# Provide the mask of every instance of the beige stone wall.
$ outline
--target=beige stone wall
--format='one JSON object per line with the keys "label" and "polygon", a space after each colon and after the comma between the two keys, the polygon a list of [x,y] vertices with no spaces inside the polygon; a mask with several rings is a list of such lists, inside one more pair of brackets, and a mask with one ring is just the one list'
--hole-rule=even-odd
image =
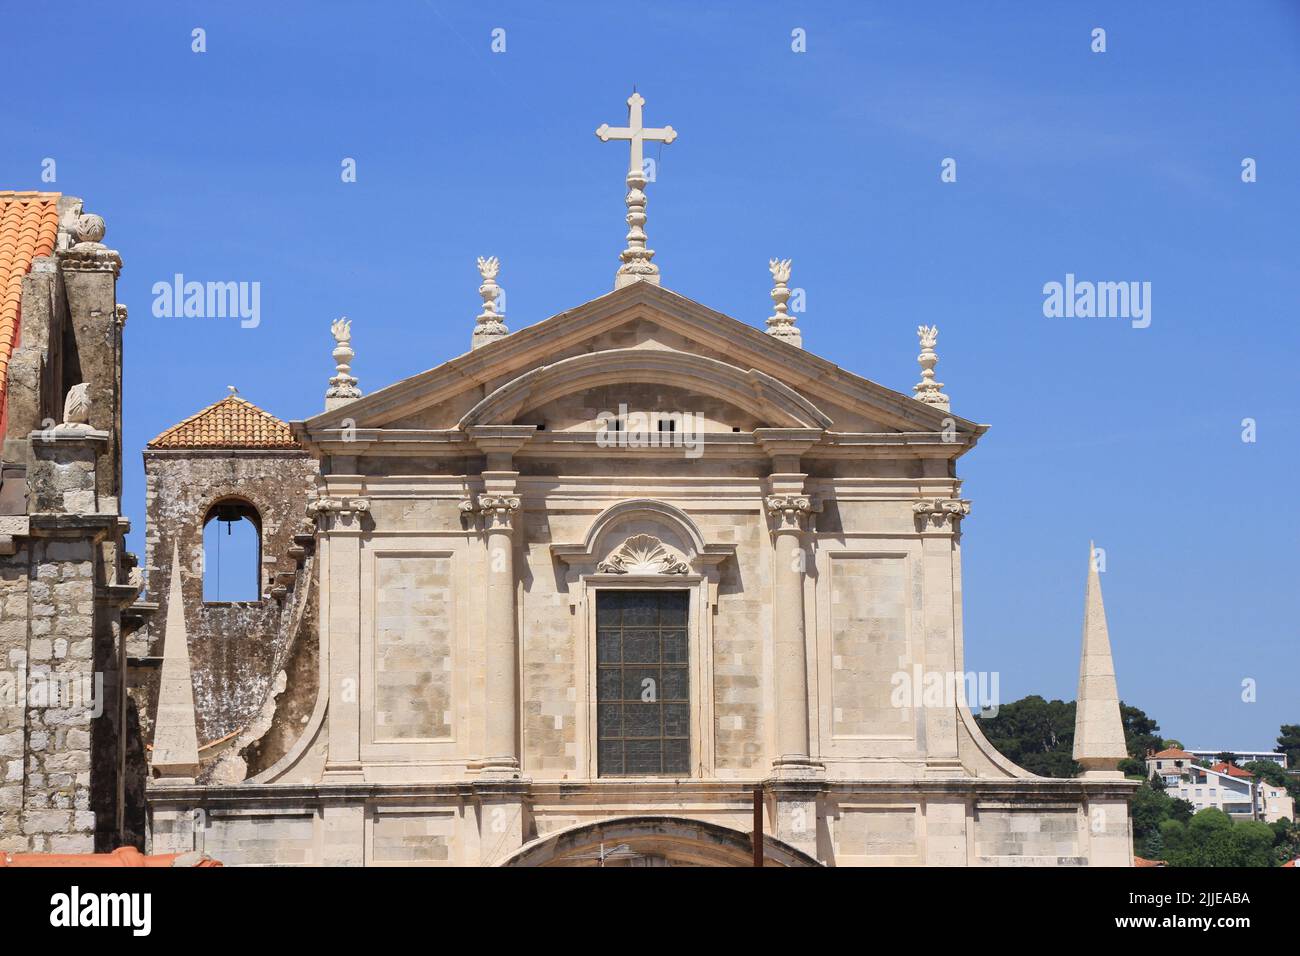
{"label": "beige stone wall", "polygon": [[390,741],[442,738],[451,736],[451,677],[453,670],[452,635],[456,622],[453,618],[451,559],[449,555],[398,556],[387,554],[375,557],[374,719],[376,740]]}
{"label": "beige stone wall", "polygon": [[1081,843],[1081,832],[1085,827],[1078,807],[1045,807],[1030,805],[978,808],[975,822],[975,854],[980,865],[1059,865],[1082,864],[1087,861]]}
{"label": "beige stone wall", "polygon": [[[707,665],[695,690],[708,695],[709,728],[700,732],[697,749],[721,777],[762,777],[772,762],[771,590],[773,554],[768,522],[758,506],[765,484],[744,474],[720,475],[715,485],[682,477],[683,460],[666,462],[678,478],[616,474],[607,479],[572,474],[570,461],[529,460],[518,483],[525,502],[516,547],[522,757],[525,772],[537,780],[586,778],[592,743],[585,705],[589,689],[580,588],[552,553],[552,545],[582,541],[601,511],[627,498],[646,497],[680,507],[708,541],[733,545],[735,552],[719,565],[707,617],[693,622],[707,637]],[[911,507],[918,496],[956,491],[951,479],[900,479],[885,460],[886,479],[825,478],[813,490],[830,503],[806,538],[809,683],[814,753],[832,777],[920,774],[928,747],[912,705],[895,706],[893,676],[915,665],[951,670],[958,656],[952,579],[957,558],[950,533],[919,535]],[[383,760],[407,760],[440,777],[477,759],[485,716],[476,681],[483,631],[481,582],[489,559],[483,533],[468,524],[459,505],[474,476],[396,476],[400,468],[370,468],[391,477],[362,479],[370,510],[359,539],[360,657],[375,677],[360,689],[362,720],[374,726],[365,743],[383,745]],[[620,527],[617,538],[649,532],[678,550],[690,550],[681,528],[654,522]],[[431,739],[447,743],[434,754],[419,747]],[[888,766],[870,763],[884,755],[902,761]],[[611,458],[604,471],[623,468]]]}

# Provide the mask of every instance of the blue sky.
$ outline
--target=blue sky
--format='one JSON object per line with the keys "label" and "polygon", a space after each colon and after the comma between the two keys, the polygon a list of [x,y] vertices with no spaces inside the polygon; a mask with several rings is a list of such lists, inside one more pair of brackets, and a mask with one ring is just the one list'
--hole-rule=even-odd
{"label": "blue sky", "polygon": [[[511,328],[528,325],[610,290],[623,237],[625,146],[598,142],[595,127],[623,123],[632,84],[647,98],[646,122],[677,128],[649,191],[649,234],[666,286],[756,326],[770,313],[768,258],[793,257],[806,348],[898,390],[917,382],[915,325],[939,324],[939,374],[961,415],[993,426],[961,468],[973,506],[963,540],[967,668],[1000,671],[1002,696],[1074,697],[1089,538],[1107,550],[1103,581],[1121,693],[1189,746],[1271,748],[1280,722],[1300,722],[1296,499],[1297,211],[1300,207],[1300,3],[746,3],[725,14],[696,3],[610,4],[68,3],[44,4],[0,58],[0,82],[14,93],[0,149],[0,185],[78,194],[109,223],[106,241],[124,255],[118,298],[131,308],[126,334],[127,501],[141,549],[143,482],[138,449],[162,429],[226,394],[226,385],[287,420],[319,412],[331,367],[329,322],[351,316],[361,388],[371,391],[465,351],[479,303],[474,256],[499,255]],[[190,279],[261,282],[261,325],[247,329],[232,319],[154,318],[151,286],[180,272]],[[1043,285],[1070,273],[1082,280],[1151,282],[1151,326],[1136,330],[1124,319],[1043,317]],[[341,182],[342,158],[357,160],[357,183]],[[1244,157],[1257,160],[1258,182],[1240,181]],[[956,159],[957,182],[940,182],[940,163]],[[57,182],[40,182],[44,158],[57,160]],[[1106,29],[1106,53],[1090,51],[1093,28]],[[206,29],[207,52],[191,52],[193,28]],[[1241,441],[1243,418],[1256,419],[1257,442]],[[490,52],[492,29],[505,29],[506,52]],[[806,30],[807,52],[791,51],[793,29]],[[1257,701],[1242,702],[1242,680],[1257,681]]]}

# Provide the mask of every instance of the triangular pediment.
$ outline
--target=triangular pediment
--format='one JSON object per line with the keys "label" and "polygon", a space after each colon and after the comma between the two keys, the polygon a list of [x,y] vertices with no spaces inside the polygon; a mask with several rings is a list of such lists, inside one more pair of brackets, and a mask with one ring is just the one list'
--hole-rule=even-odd
{"label": "triangular pediment", "polygon": [[472,424],[502,424],[561,395],[566,386],[575,391],[616,383],[659,382],[733,405],[749,424],[772,427],[811,427],[842,433],[931,433],[950,428],[970,439],[985,428],[844,370],[835,364],[669,290],[642,281],[614,291],[303,423],[306,434],[338,429],[345,422],[357,429],[457,429]]}

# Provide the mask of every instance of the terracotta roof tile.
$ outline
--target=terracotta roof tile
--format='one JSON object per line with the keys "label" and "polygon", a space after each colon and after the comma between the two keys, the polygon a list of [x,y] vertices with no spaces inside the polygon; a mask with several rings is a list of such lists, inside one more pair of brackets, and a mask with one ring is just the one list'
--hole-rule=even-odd
{"label": "terracotta roof tile", "polygon": [[59,217],[57,206],[60,193],[27,191],[23,192],[0,190],[0,404],[4,403],[7,386],[8,365],[20,338],[22,279],[30,270],[34,258],[53,254],[57,240]]}
{"label": "terracotta roof tile", "polygon": [[1166,759],[1182,759],[1193,760],[1197,759],[1195,755],[1183,750],[1175,748],[1160,751],[1157,753],[1149,754],[1146,759],[1153,759],[1157,758]]}
{"label": "terracotta roof tile", "polygon": [[210,448],[251,449],[297,448],[301,447],[293,437],[290,428],[286,423],[242,398],[232,394],[166,430],[148,443],[148,448],[160,449],[183,448],[197,449]]}
{"label": "terracotta roof tile", "polygon": [[1253,778],[1253,774],[1235,765],[1231,765],[1221,761],[1213,765],[1209,768],[1216,772],[1234,777],[1243,778]]}

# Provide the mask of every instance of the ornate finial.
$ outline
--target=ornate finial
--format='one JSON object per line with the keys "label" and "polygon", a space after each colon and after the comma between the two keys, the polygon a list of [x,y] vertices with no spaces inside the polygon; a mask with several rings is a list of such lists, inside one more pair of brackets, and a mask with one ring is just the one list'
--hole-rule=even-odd
{"label": "ornate finial", "polygon": [[922,381],[914,386],[914,399],[947,410],[950,406],[949,396],[941,392],[944,384],[935,381],[934,367],[939,360],[934,347],[937,343],[938,327],[921,325],[917,330],[922,352],[917,357],[922,369]]}
{"label": "ornate finial", "polygon": [[82,214],[77,217],[70,230],[77,243],[89,243],[100,244],[105,235],[106,227],[104,219],[96,214]]}
{"label": "ornate finial", "polygon": [[66,268],[72,271],[97,272],[113,272],[115,276],[120,273],[122,262],[119,254],[102,243],[106,230],[104,218],[96,214],[83,212],[78,202],[61,212],[57,248]]}
{"label": "ornate finial", "polygon": [[350,374],[350,364],[355,354],[350,345],[350,322],[345,316],[332,322],[331,332],[336,342],[332,355],[336,363],[336,374],[329,380],[330,386],[326,393],[326,404],[327,410],[349,402],[361,397],[361,392],[357,385],[357,379]]}
{"label": "ornate finial", "polygon": [[500,264],[498,258],[494,256],[489,258],[478,257],[477,266],[483,281],[478,290],[483,299],[483,310],[477,317],[472,339],[472,350],[510,334],[504,322],[504,313],[498,311],[498,303],[501,296],[501,289],[495,280],[499,272]]}
{"label": "ornate finial", "polygon": [[802,347],[801,332],[795,325],[794,317],[789,314],[787,304],[792,292],[787,286],[791,273],[791,259],[779,260],[774,258],[769,261],[769,269],[775,284],[770,294],[775,304],[774,314],[766,320],[767,333],[798,347]]}
{"label": "ornate finial", "polygon": [[671,126],[659,128],[645,128],[642,122],[642,109],[645,99],[635,92],[628,98],[629,118],[627,127],[612,127],[603,123],[595,133],[602,141],[623,140],[630,142],[629,168],[626,181],[629,190],[625,200],[628,210],[626,218],[629,228],[626,238],[628,246],[620,255],[623,264],[617,270],[615,284],[616,289],[638,281],[659,284],[659,269],[651,262],[655,252],[647,248],[647,238],[644,227],[646,220],[646,196],[644,189],[648,181],[643,160],[643,145],[645,141],[671,143],[677,135]]}

